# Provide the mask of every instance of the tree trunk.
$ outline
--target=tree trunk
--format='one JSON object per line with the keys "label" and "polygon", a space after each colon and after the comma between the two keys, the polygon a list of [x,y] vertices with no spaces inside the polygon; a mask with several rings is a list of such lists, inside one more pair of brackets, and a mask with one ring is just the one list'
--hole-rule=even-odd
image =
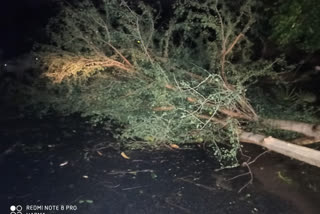
{"label": "tree trunk", "polygon": [[305,147],[297,145],[284,141],[271,137],[267,137],[263,135],[251,133],[252,132],[242,132],[240,135],[240,141],[246,143],[251,143],[259,145],[286,156],[296,159],[315,166],[320,167],[320,151],[315,150]]}
{"label": "tree trunk", "polygon": [[284,130],[291,131],[303,134],[303,135],[314,138],[315,139],[320,139],[320,125],[315,124],[311,124],[300,122],[286,120],[268,119],[263,119],[262,122],[262,124],[268,126],[272,128]]}

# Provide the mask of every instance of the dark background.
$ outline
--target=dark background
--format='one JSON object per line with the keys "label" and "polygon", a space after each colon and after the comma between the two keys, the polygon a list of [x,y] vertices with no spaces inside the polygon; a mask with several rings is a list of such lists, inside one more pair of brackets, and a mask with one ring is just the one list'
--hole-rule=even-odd
{"label": "dark background", "polygon": [[3,59],[9,58],[28,51],[32,48],[32,44],[36,41],[41,41],[45,25],[47,24],[49,17],[52,17],[55,13],[54,2],[58,2],[53,0],[2,0],[0,6],[0,53]]}

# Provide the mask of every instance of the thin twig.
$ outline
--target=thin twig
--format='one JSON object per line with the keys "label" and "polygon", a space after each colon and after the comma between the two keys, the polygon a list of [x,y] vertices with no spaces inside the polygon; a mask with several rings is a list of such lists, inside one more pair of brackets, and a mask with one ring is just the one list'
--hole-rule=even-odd
{"label": "thin twig", "polygon": [[253,164],[255,161],[263,155],[271,151],[269,150],[267,150],[265,151],[260,154],[250,162],[247,164],[249,165]]}
{"label": "thin twig", "polygon": [[170,205],[183,211],[187,213],[192,213],[190,210],[183,207],[175,204],[171,202],[170,202],[168,198],[167,199],[166,197],[165,202]]}
{"label": "thin twig", "polygon": [[245,165],[248,169],[249,172],[248,172],[250,175],[250,180],[243,186],[239,189],[238,193],[242,193],[240,192],[250,184],[252,184],[253,180],[253,176],[250,166],[245,162],[242,164]]}
{"label": "thin twig", "polygon": [[216,188],[201,184],[194,182],[185,178],[177,178],[177,180],[179,180],[189,183],[196,185],[198,187],[200,187],[210,191],[215,191],[216,189]]}
{"label": "thin twig", "polygon": [[[250,180],[244,185],[239,189],[238,193],[239,193],[250,184],[252,184],[253,180],[253,174],[251,170],[250,165],[252,164],[259,158],[263,155],[269,152],[269,150],[265,151],[261,153],[257,156],[251,161],[250,162],[248,161],[252,158],[246,155],[243,156],[249,157],[247,161],[242,163],[242,166],[246,166],[248,168],[248,172],[244,173],[241,174],[233,177],[229,179],[226,180],[229,181],[230,181],[235,179],[241,177],[248,175],[250,175]],[[241,148],[240,150],[243,155]]]}
{"label": "thin twig", "polygon": [[107,42],[108,47],[109,46],[122,58],[126,63],[127,64],[131,67],[133,67],[133,65],[128,61],[130,60],[128,60],[122,55],[120,51],[117,51],[119,50],[115,48],[111,43]]}
{"label": "thin twig", "polygon": [[225,53],[224,52],[225,57],[233,48],[238,42],[242,36],[243,37],[245,36],[241,33],[240,33],[229,47]]}
{"label": "thin twig", "polygon": [[134,187],[125,188],[121,189],[124,191],[130,190],[137,189],[149,186],[150,185],[146,185],[142,186],[138,186]]}
{"label": "thin twig", "polygon": [[146,169],[144,170],[129,171],[118,171],[107,173],[110,175],[127,174],[134,174],[144,172],[153,172],[155,171],[150,169]]}
{"label": "thin twig", "polygon": [[240,177],[246,176],[247,175],[251,173],[247,172],[245,173],[243,173],[241,174],[228,179],[225,181],[230,181]]}

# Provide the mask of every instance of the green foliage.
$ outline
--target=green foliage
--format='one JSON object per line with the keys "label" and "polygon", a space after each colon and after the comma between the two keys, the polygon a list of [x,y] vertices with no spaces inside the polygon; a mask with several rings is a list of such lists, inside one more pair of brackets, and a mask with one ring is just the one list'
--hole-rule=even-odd
{"label": "green foliage", "polygon": [[[123,0],[104,0],[94,4],[86,0],[74,6],[70,5],[64,6],[60,14],[48,24],[49,43],[39,46],[39,54],[48,60],[51,53],[55,53],[55,59],[73,64],[61,69],[65,72],[72,70],[72,75],[63,75],[61,81],[55,82],[52,77],[61,75],[60,70],[52,70],[30,91],[31,97],[28,102],[39,109],[40,114],[53,111],[66,115],[79,113],[84,117],[90,117],[93,123],[102,122],[108,118],[121,124],[123,129],[118,136],[129,148],[157,147],[163,143],[203,143],[209,147],[222,163],[231,166],[237,165],[238,138],[237,131],[240,125],[238,120],[228,118],[219,112],[220,108],[236,110],[243,101],[246,86],[259,77],[269,74],[274,69],[271,63],[259,61],[251,63],[250,54],[251,43],[244,35],[249,29],[254,20],[252,9],[254,1],[240,1],[236,3],[232,1],[219,2],[215,0],[199,1],[180,1],[174,8],[174,17],[160,29],[155,28],[157,21],[155,11],[142,3],[131,7]],[[103,55],[106,60],[112,59],[122,65],[128,65],[128,60],[133,66],[132,70],[123,71],[119,66],[96,67]],[[222,65],[230,83],[235,86],[235,90],[226,90],[224,81],[221,75]],[[82,59],[81,69],[77,72],[73,71],[79,61],[69,59],[76,59],[71,55]],[[228,51],[228,55],[223,63],[220,57]],[[92,68],[89,75],[82,75],[88,68]],[[100,59],[86,64],[87,59]]]}
{"label": "green foliage", "polygon": [[[171,43],[174,47],[178,46],[171,56],[177,55],[180,59],[186,59],[190,62],[192,62],[213,72],[218,70],[222,52],[225,45],[230,45],[238,35],[247,33],[250,27],[254,22],[254,16],[251,10],[254,3],[254,1],[239,1],[235,3],[234,1],[223,1],[209,0],[202,3],[195,1],[181,1],[175,6],[174,15],[174,26],[172,32],[173,36],[177,38],[178,41]],[[247,38],[243,38],[232,50],[232,54],[229,59],[233,63],[240,62],[244,63],[250,61],[251,50],[250,48],[252,44]]]}
{"label": "green foliage", "polygon": [[272,31],[271,38],[279,44],[283,46],[295,45],[301,49],[311,53],[320,49],[320,18],[319,13],[320,9],[320,5],[318,0],[286,0],[284,1],[278,1],[270,8],[275,11],[272,16],[270,20]]}
{"label": "green foliage", "polygon": [[[270,118],[288,120],[296,121],[307,122],[315,124],[320,123],[320,118],[315,116],[320,113],[320,108],[315,106],[307,101],[300,98],[302,92],[295,92],[295,90],[288,86],[279,84],[268,88],[268,89],[257,86],[253,87],[248,90],[248,97],[252,102],[255,109],[259,115],[263,118]],[[264,127],[261,131],[263,130],[263,132],[274,137],[278,137],[282,139],[294,139],[294,137],[297,137],[297,134],[291,132],[278,130],[269,129]]]}
{"label": "green foliage", "polygon": [[[76,54],[96,54],[101,52],[108,56],[113,55],[115,50],[108,44],[113,44],[115,48],[119,48],[122,54],[126,54],[130,52],[132,59],[130,58],[134,62],[141,57],[141,48],[144,51],[149,48],[153,34],[153,10],[149,7],[143,4],[139,4],[135,7],[141,12],[139,14],[131,10],[125,1],[115,0],[103,0],[96,2],[96,6],[91,1],[83,0],[74,5],[62,3],[61,7],[61,11],[56,18],[51,19],[47,27],[47,33],[50,40],[48,45],[41,44],[39,48],[43,51],[56,52],[67,51]],[[135,41],[143,41],[143,44],[139,44]]]}

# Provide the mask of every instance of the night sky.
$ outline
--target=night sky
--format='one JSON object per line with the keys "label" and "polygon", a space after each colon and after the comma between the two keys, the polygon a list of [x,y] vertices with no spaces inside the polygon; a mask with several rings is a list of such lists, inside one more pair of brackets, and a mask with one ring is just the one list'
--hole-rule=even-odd
{"label": "night sky", "polygon": [[0,54],[2,51],[2,58],[10,58],[30,50],[34,41],[41,39],[41,35],[43,35],[43,30],[45,26],[48,21],[48,18],[54,14],[52,7],[52,2],[55,0],[2,0],[0,7]]}

